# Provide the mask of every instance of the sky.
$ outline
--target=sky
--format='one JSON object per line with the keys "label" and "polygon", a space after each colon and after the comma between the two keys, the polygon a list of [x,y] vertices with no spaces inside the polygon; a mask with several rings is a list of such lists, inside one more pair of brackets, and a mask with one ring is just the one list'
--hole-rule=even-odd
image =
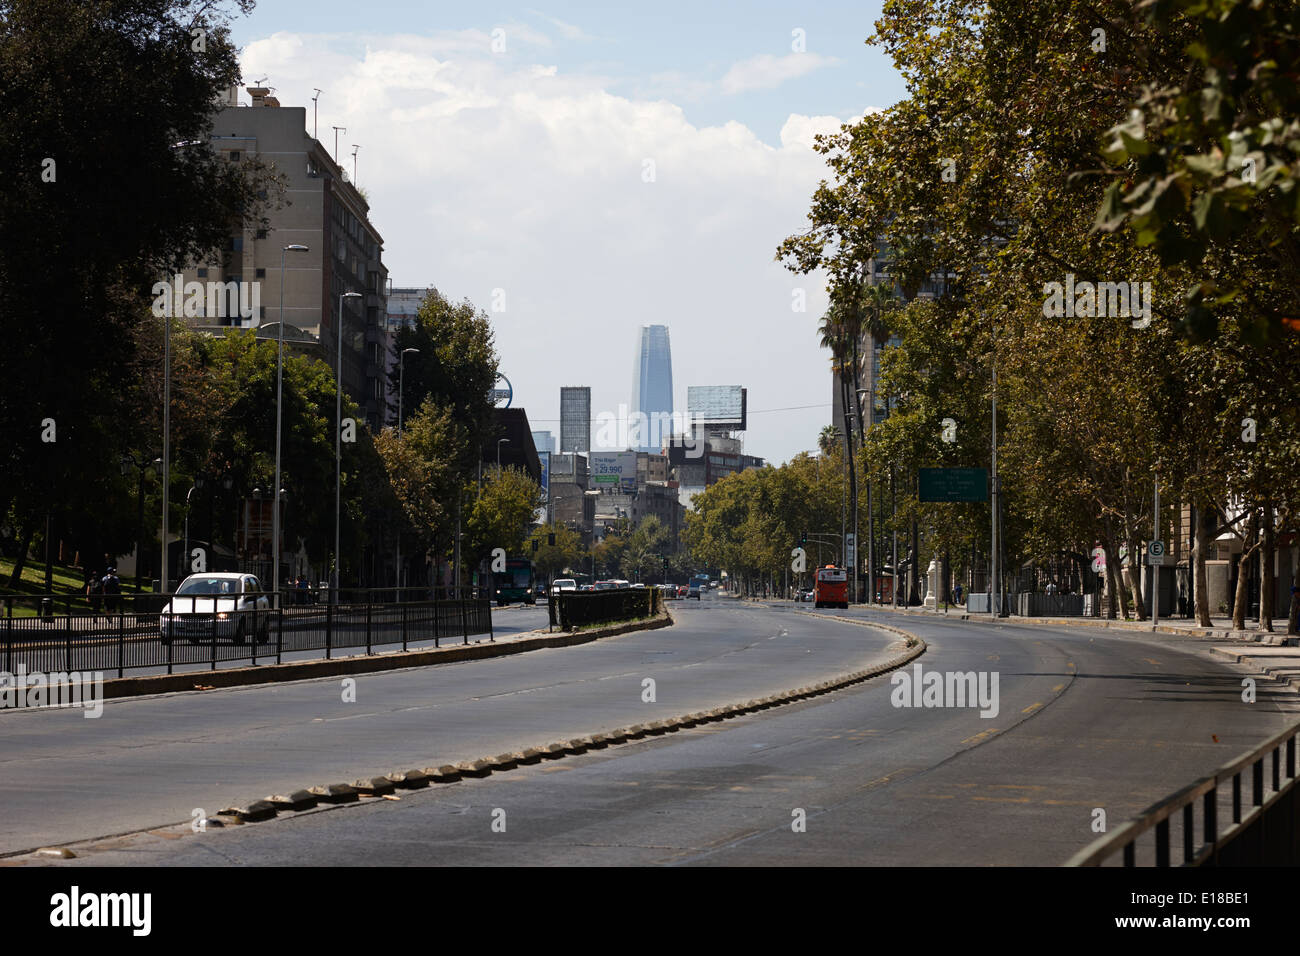
{"label": "sky", "polygon": [[[816,330],[826,303],[824,276],[788,273],[774,258],[780,240],[806,228],[810,197],[827,170],[811,139],[903,97],[902,81],[882,52],[866,45],[881,3],[814,3],[448,3],[413,0],[261,0],[251,14],[231,22],[246,86],[264,78],[284,106],[306,106],[310,132],[314,89],[318,87],[318,136],[330,151],[339,125],[339,162],[351,173],[356,144],[356,183],[369,194],[371,220],[384,238],[383,258],[394,287],[436,287],[453,301],[467,298],[490,315],[502,368],[535,430],[558,432],[560,386],[591,385],[593,418],[630,404],[635,353],[642,324],[667,324],[671,330],[676,408],[684,412],[688,385],[742,384],[749,390],[745,452],[779,463],[816,446],[817,434],[831,420],[829,353],[819,348]],[[806,311],[794,312],[796,289],[806,297]]]}

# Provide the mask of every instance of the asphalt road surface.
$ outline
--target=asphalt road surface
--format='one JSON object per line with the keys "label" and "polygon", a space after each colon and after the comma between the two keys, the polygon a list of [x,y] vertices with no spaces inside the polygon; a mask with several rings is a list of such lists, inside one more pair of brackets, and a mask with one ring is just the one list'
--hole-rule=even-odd
{"label": "asphalt road surface", "polygon": [[[1182,639],[906,617],[854,609],[847,616],[902,626],[927,640],[922,669],[998,674],[998,716],[986,719],[975,707],[899,707],[888,675],[814,700],[487,777],[246,826],[195,834],[185,825],[75,847],[80,857],[57,865],[681,864],[1056,865],[1090,842],[1096,809],[1105,810],[1111,828],[1296,719],[1296,698],[1261,680],[1256,703],[1243,703],[1241,680],[1250,670],[1216,660]],[[336,681],[124,703],[69,741],[64,715],[18,738],[19,755],[0,764],[0,841],[10,850],[189,818],[188,808],[357,776],[497,752],[715,704],[807,683],[813,674],[853,668],[889,654],[890,636],[804,608],[743,606],[725,598],[675,604],[676,627],[585,646],[381,677],[357,705],[337,705]],[[658,678],[658,706],[640,703],[641,678]]]}

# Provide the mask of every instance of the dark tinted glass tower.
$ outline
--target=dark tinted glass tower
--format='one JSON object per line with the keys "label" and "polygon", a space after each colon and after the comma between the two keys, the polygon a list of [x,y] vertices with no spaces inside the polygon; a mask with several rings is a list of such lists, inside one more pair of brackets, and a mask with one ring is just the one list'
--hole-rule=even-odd
{"label": "dark tinted glass tower", "polygon": [[640,414],[639,450],[658,453],[671,436],[671,423],[673,408],[673,384],[669,328],[664,325],[642,326],[638,345],[633,380],[632,411]]}

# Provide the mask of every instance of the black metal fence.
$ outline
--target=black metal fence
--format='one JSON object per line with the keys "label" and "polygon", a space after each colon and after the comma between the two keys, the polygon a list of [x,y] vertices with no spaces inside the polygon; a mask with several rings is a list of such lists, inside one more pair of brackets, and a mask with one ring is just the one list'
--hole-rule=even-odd
{"label": "black metal fence", "polygon": [[663,606],[658,588],[621,588],[620,589],[588,592],[563,591],[552,594],[549,604],[550,624],[567,631],[577,627],[639,619],[657,615]]}
{"label": "black metal fence", "polygon": [[[490,601],[464,592],[449,598],[430,598],[428,589],[406,589],[402,594],[392,589],[342,590],[330,604],[328,591],[319,592],[320,603],[294,602],[295,594],[285,593],[279,607],[240,609],[232,596],[214,606],[201,603],[211,599],[204,595],[114,595],[97,608],[78,607],[76,597],[45,595],[0,596],[0,668],[8,673],[115,672],[119,677],[134,669],[190,669],[236,663],[259,664],[282,663],[286,654],[305,658],[311,652],[352,654],[431,643],[435,648],[446,638],[468,643],[471,636],[484,634],[493,639]],[[172,614],[162,614],[174,596]]]}
{"label": "black metal fence", "polygon": [[1300,724],[1293,725],[1240,757],[1158,803],[1075,855],[1067,866],[1172,866],[1175,848],[1180,847],[1182,866],[1279,866],[1300,864],[1300,783],[1297,779],[1296,753]]}

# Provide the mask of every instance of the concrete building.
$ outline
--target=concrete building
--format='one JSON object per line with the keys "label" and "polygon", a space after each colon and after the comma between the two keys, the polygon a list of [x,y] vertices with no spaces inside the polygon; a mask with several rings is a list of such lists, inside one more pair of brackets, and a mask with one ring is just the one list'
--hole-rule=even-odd
{"label": "concrete building", "polygon": [[587,452],[591,450],[591,387],[562,387],[560,401],[561,424],[560,431],[560,453]]}
{"label": "concrete building", "polygon": [[[256,328],[259,338],[277,338],[283,305],[284,339],[294,349],[335,366],[340,336],[344,347],[340,377],[345,391],[359,404],[371,429],[377,430],[386,415],[385,363],[388,340],[385,330],[387,273],[382,261],[383,238],[368,218],[369,204],[319,142],[305,131],[305,107],[282,107],[267,87],[248,87],[251,105],[240,106],[236,88],[229,91],[215,114],[210,146],[231,163],[257,159],[271,166],[286,181],[285,206],[267,212],[267,229],[246,229],[231,235],[226,251],[215,260],[194,264],[183,273],[184,282],[236,284],[240,303],[257,304],[246,310],[204,306],[184,319],[192,327],[216,333],[233,327]],[[309,252],[281,252],[290,244],[307,245]],[[362,298],[344,299],[340,316],[340,295],[356,291]],[[282,279],[285,300],[279,301]]]}
{"label": "concrete building", "polygon": [[533,441],[539,453],[553,453],[556,451],[554,438],[549,430],[539,430],[532,432]]}
{"label": "concrete building", "polygon": [[673,385],[671,351],[669,329],[664,325],[646,325],[641,328],[633,374],[632,410],[640,415],[640,421],[644,423],[638,442],[638,450],[646,452],[660,452],[668,436],[664,423],[670,422],[673,410]]}

